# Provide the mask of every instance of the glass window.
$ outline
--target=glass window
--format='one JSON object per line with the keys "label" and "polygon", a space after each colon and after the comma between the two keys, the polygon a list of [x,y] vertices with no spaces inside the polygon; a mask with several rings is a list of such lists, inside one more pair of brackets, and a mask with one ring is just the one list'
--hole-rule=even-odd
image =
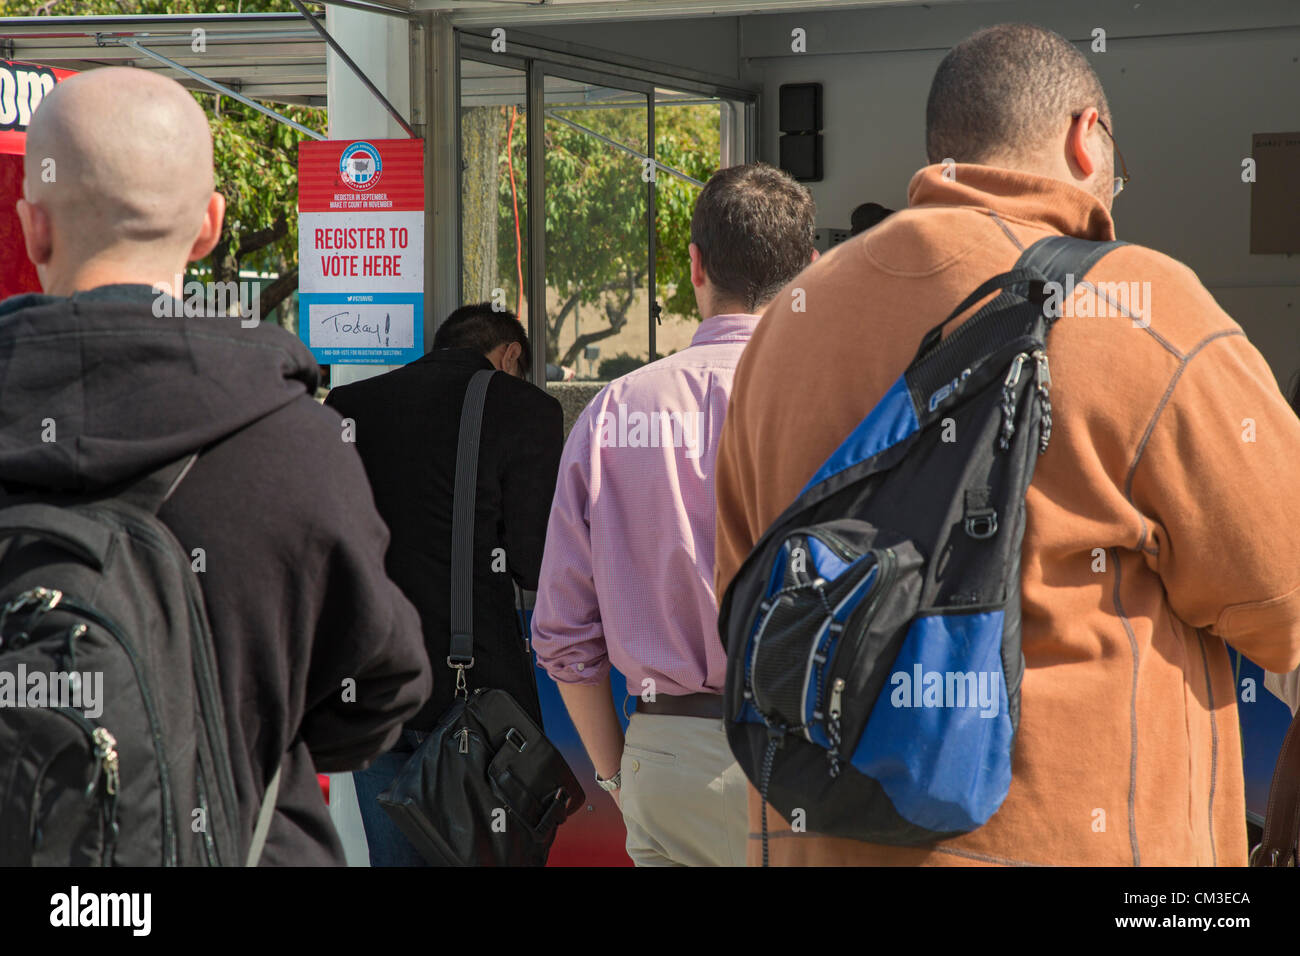
{"label": "glass window", "polygon": [[515,312],[527,328],[528,304],[526,298],[528,266],[526,91],[526,75],[522,70],[463,59],[461,85],[461,223],[462,302],[494,301]]}
{"label": "glass window", "polygon": [[651,165],[648,161],[648,98],[645,94],[548,74],[545,79],[545,186],[546,351],[550,380],[558,374],[584,380],[607,381],[647,362],[650,357],[649,319],[651,311],[648,208]]}
{"label": "glass window", "polygon": [[690,280],[689,242],[691,221],[695,203],[704,182],[726,162],[724,145],[734,142],[732,104],[721,99],[664,89],[655,89],[655,149],[659,167],[656,186],[656,280],[661,311],[656,328],[656,353],[662,357],[688,347],[701,319]]}

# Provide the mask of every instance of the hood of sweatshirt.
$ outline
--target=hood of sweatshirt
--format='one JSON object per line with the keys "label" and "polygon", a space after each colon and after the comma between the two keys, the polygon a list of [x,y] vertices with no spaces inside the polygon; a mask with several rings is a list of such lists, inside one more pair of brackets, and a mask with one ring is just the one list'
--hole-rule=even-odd
{"label": "hood of sweatshirt", "polygon": [[114,285],[62,297],[35,294],[12,297],[0,303],[0,483],[79,492],[93,491],[150,471],[222,439],[314,390],[320,373],[308,349],[293,336],[268,323],[245,329],[236,317],[157,317],[154,312],[155,292],[146,285]]}

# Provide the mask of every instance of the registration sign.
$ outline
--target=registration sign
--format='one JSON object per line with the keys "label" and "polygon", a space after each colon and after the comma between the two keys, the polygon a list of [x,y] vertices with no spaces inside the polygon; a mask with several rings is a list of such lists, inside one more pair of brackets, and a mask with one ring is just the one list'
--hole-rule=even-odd
{"label": "registration sign", "polygon": [[423,356],[424,234],[423,141],[403,140],[305,141],[299,144],[299,335],[321,364],[404,364]]}

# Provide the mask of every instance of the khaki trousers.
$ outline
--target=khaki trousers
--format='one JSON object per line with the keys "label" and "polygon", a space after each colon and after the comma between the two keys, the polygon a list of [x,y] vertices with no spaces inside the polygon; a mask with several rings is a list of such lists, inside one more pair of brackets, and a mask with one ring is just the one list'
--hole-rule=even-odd
{"label": "khaki trousers", "polygon": [[621,764],[621,805],[627,832],[626,850],[637,866],[744,866],[748,831],[747,780],[730,751],[722,721],[717,719],[635,713],[629,722]]}

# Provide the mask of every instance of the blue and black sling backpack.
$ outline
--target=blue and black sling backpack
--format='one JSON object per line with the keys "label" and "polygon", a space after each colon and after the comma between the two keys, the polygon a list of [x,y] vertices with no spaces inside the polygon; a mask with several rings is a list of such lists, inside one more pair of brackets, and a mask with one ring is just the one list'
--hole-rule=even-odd
{"label": "blue and black sling backpack", "polygon": [[[1026,249],[1011,271],[987,280],[923,338],[915,358],[874,408],[815,473],[798,497],[760,538],[723,596],[718,626],[728,654],[725,706],[729,745],[763,799],[763,860],[767,862],[767,803],[802,830],[884,844],[926,845],[977,829],[1002,805],[1010,783],[1022,675],[1020,573],[1026,491],[1051,435],[1050,375],[1045,345],[1066,288],[1073,290],[1096,261],[1120,244],[1049,236]],[[996,292],[996,296],[943,339],[945,326]]]}

